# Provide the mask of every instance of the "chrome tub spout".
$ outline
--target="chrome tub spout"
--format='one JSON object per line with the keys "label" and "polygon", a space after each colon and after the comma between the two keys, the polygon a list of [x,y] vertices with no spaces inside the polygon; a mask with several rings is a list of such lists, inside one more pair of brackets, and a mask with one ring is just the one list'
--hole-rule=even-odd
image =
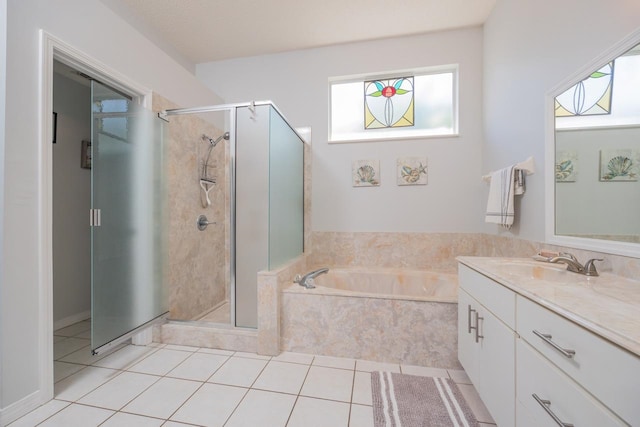
{"label": "chrome tub spout", "polygon": [[328,273],[329,268],[321,268],[310,272],[302,276],[298,274],[294,279],[294,283],[298,283],[299,285],[304,287],[307,289],[311,289],[315,288],[314,278],[320,275]]}

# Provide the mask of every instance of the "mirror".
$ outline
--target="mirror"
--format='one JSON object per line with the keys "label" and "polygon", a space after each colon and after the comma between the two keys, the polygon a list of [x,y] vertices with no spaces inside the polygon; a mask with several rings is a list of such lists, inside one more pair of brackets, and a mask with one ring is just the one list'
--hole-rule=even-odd
{"label": "mirror", "polygon": [[634,243],[640,242],[640,44],[594,71],[555,98],[555,235]]}

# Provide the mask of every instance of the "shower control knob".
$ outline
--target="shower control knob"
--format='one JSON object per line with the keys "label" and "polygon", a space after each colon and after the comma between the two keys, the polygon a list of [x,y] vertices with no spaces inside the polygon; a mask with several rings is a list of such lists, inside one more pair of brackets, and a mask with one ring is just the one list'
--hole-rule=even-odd
{"label": "shower control knob", "polygon": [[197,220],[197,226],[198,230],[203,231],[207,228],[208,225],[212,225],[216,223],[214,222],[210,222],[205,215],[200,215]]}

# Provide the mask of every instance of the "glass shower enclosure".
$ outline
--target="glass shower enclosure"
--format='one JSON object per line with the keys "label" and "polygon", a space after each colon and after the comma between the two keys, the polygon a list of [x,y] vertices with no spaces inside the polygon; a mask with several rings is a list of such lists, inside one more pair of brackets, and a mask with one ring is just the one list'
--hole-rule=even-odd
{"label": "glass shower enclosure", "polygon": [[[164,143],[169,146],[167,161],[171,180],[184,182],[182,193],[195,188],[200,194],[200,198],[180,199],[180,205],[170,200],[168,213],[173,227],[183,229],[181,241],[169,239],[169,257],[175,254],[168,277],[170,320],[222,323],[236,327],[257,328],[257,275],[259,271],[277,268],[303,253],[304,231],[304,142],[272,102],[265,101],[195,108],[167,110],[160,114],[170,121]],[[202,214],[207,218],[208,225],[200,231],[195,221]],[[191,147],[193,154],[188,162],[181,162],[180,158]],[[218,249],[203,257],[197,255],[212,247]],[[212,171],[204,182],[205,171]],[[220,140],[228,132],[229,140]],[[197,286],[202,287],[194,294],[193,289]],[[186,167],[178,169],[175,162]],[[218,243],[213,242],[217,233]],[[191,258],[184,257],[190,252]]]}

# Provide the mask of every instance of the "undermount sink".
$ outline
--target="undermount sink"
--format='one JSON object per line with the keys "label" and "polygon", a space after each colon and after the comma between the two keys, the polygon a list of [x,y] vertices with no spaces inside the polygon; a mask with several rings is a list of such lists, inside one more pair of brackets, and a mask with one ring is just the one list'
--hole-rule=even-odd
{"label": "undermount sink", "polygon": [[573,282],[571,283],[586,281],[588,277],[567,271],[565,265],[559,264],[550,264],[532,260],[522,259],[513,259],[507,260],[501,259],[497,267],[497,271],[509,276],[542,280],[554,282]]}

